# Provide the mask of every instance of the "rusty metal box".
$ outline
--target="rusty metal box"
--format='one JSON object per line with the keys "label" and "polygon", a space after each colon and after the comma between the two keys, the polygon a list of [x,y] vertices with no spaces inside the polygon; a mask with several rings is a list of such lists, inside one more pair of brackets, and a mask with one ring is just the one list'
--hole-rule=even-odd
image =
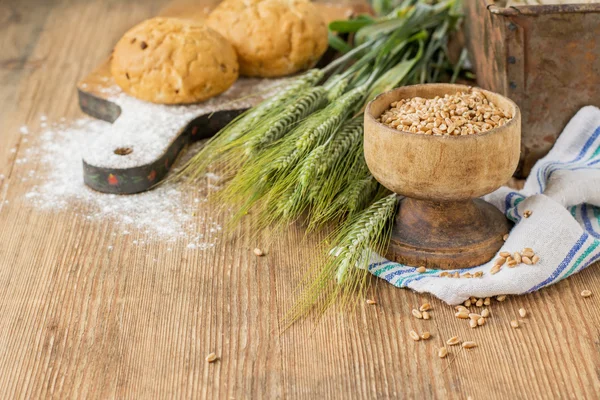
{"label": "rusty metal box", "polygon": [[517,177],[526,177],[535,162],[549,151],[566,124],[579,109],[586,105],[600,106],[600,4],[546,5],[502,7],[492,0],[464,0],[465,14],[465,37],[479,86],[508,96],[518,104],[522,113],[522,151]]}

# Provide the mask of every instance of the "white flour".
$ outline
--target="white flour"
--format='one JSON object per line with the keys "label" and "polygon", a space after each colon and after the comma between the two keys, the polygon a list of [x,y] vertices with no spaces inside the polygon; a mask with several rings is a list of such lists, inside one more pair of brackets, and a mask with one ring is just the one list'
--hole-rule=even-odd
{"label": "white flour", "polygon": [[[128,168],[150,164],[161,156],[184,127],[195,118],[201,115],[225,109],[237,109],[250,107],[255,102],[257,97],[249,97],[259,95],[257,88],[265,95],[288,79],[271,79],[243,78],[239,80],[228,90],[219,96],[197,104],[181,106],[155,104],[139,100],[125,94],[116,86],[110,87],[104,91],[110,97],[110,101],[119,105],[121,109],[121,115],[106,131],[102,137],[92,143],[84,150],[83,157],[87,163],[94,166],[117,169]],[[114,153],[117,148],[123,148],[132,149],[131,153],[124,156]]]}
{"label": "white flour", "polygon": [[[90,141],[94,141],[112,127],[109,123],[89,118],[85,118],[69,123],[45,123],[49,126],[38,135],[26,127],[21,128],[22,134],[30,136],[32,145],[22,145],[16,163],[26,165],[35,159],[39,163],[36,170],[31,169],[24,174],[20,174],[22,181],[33,181],[34,185],[25,196],[36,208],[47,211],[69,210],[90,220],[99,221],[110,220],[119,227],[113,236],[126,236],[134,232],[145,239],[131,241],[136,245],[143,245],[155,241],[175,242],[179,240],[189,249],[206,249],[213,246],[221,229],[217,221],[207,214],[207,207],[202,206],[206,201],[206,187],[200,190],[173,184],[162,185],[150,191],[134,195],[115,195],[96,192],[83,184],[82,151]],[[212,176],[206,178],[208,188],[217,182],[218,177]],[[187,154],[194,154],[192,148]]]}
{"label": "white flour", "polygon": [[[68,124],[62,118],[60,123],[50,123],[44,115],[40,119],[41,134],[39,138],[32,138],[33,146],[28,145],[28,137],[36,136],[29,127],[24,126],[19,130],[23,135],[16,164],[24,166],[35,160],[42,164],[35,170],[29,170],[22,180],[35,180],[35,185],[25,196],[38,208],[44,210],[70,210],[90,220],[110,220],[119,225],[119,235],[127,236],[132,231],[143,233],[144,240],[132,240],[133,244],[141,245],[154,240],[174,242],[182,239],[187,249],[205,249],[213,246],[221,228],[203,206],[206,201],[206,191],[217,188],[218,177],[213,174],[207,175],[205,186],[201,189],[172,184],[164,184],[150,191],[134,195],[116,195],[97,192],[84,185],[82,159],[88,163],[99,167],[126,168],[150,163],[161,155],[184,126],[196,116],[229,107],[234,100],[238,108],[251,106],[249,95],[265,95],[284,83],[285,79],[264,80],[252,79],[241,79],[226,92],[218,97],[199,104],[186,106],[166,106],[144,102],[127,96],[115,85],[104,90],[111,100],[121,106],[121,116],[112,124],[87,117]],[[115,154],[114,150],[119,147],[133,148],[133,153],[124,156]],[[188,155],[195,153],[189,150]]]}

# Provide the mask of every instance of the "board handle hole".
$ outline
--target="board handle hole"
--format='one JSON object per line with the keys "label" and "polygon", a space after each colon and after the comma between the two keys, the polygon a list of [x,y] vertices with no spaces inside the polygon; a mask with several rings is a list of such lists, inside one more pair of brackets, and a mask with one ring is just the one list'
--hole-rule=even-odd
{"label": "board handle hole", "polygon": [[125,156],[131,154],[133,151],[133,149],[129,147],[120,147],[114,150],[114,153],[118,155]]}

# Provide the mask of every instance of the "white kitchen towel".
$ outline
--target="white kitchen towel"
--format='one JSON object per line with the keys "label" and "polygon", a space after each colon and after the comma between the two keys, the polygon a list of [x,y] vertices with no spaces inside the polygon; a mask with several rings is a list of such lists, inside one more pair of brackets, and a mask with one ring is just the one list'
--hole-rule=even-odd
{"label": "white kitchen towel", "polygon": [[[567,125],[548,155],[536,163],[522,190],[518,192],[504,186],[484,198],[502,211],[515,223],[507,240],[500,251],[516,252],[530,246],[541,259],[536,265],[521,264],[514,268],[504,267],[493,276],[490,272],[494,260],[475,268],[456,270],[461,274],[482,271],[482,278],[455,278],[441,277],[442,270],[428,270],[424,273],[417,273],[416,268],[385,260],[374,260],[369,267],[370,272],[398,287],[407,287],[419,292],[428,292],[451,304],[457,304],[472,296],[480,298],[504,294],[522,294],[538,290],[570,276],[591,265],[600,258],[600,109],[590,106],[581,109]],[[529,218],[522,217],[525,210],[533,212]]]}

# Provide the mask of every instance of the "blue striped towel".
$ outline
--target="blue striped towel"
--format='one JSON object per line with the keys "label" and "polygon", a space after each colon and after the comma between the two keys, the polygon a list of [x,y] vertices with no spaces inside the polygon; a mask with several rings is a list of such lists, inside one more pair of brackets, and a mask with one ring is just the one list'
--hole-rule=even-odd
{"label": "blue striped towel", "polygon": [[[600,109],[590,106],[581,109],[566,126],[550,153],[536,163],[522,190],[517,192],[505,186],[484,198],[502,211],[515,223],[508,239],[500,251],[515,252],[529,246],[541,259],[536,265],[521,264],[514,268],[503,268],[495,275],[489,273],[494,261],[474,268],[457,270],[461,273],[483,271],[482,278],[462,279],[440,277],[441,270],[428,270],[424,273],[418,273],[415,268],[381,259],[373,261],[369,267],[371,273],[398,287],[407,287],[419,292],[428,292],[451,304],[457,304],[472,296],[480,298],[504,294],[522,294],[538,290],[561,280],[591,265],[600,258]],[[522,218],[524,210],[532,210],[530,218]]]}

